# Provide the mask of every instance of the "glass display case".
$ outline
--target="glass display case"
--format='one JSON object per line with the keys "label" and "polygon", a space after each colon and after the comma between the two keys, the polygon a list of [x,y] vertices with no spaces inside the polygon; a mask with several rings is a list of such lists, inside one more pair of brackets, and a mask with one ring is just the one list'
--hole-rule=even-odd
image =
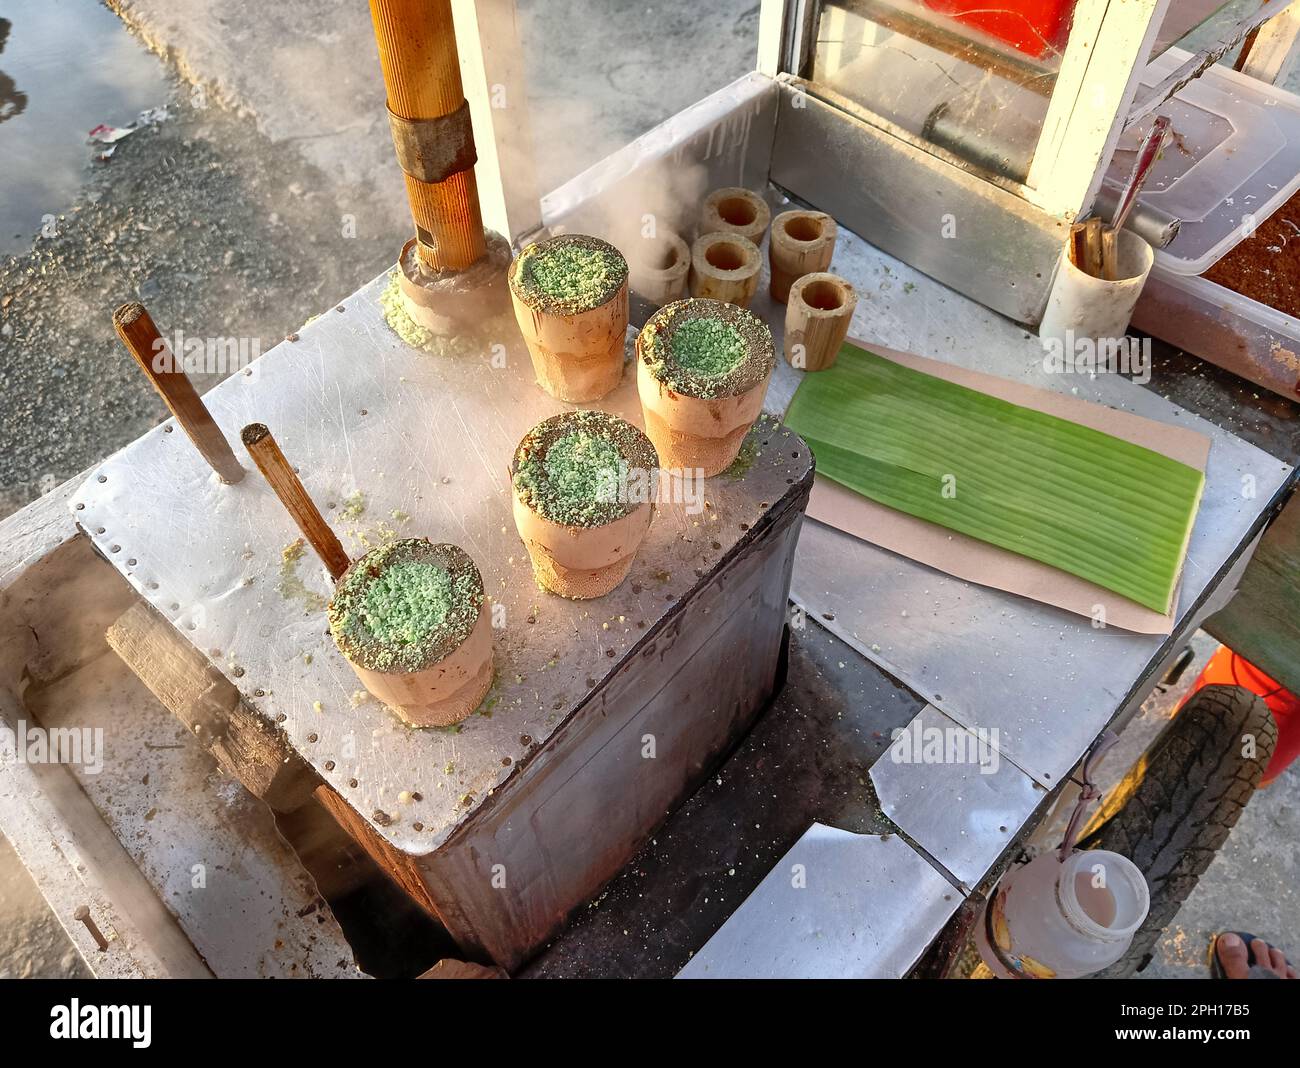
{"label": "glass display case", "polygon": [[[1221,0],[1013,0],[993,5],[973,0],[765,0],[760,31],[760,70],[777,80],[783,92],[773,153],[772,179],[781,187],[831,213],[877,246],[996,310],[1026,324],[1037,323],[1068,227],[1114,194],[1101,183],[1126,128],[1140,123],[1183,86],[1288,10],[1287,0],[1267,0],[1234,19],[1217,19],[1227,30],[1176,64],[1163,64],[1160,78],[1145,77],[1156,59],[1226,6]],[[1177,226],[1140,205],[1129,225],[1157,245],[1171,237]]]}

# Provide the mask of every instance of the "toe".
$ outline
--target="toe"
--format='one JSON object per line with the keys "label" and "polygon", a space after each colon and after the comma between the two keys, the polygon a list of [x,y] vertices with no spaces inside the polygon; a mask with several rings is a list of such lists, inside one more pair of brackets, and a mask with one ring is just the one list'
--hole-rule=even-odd
{"label": "toe", "polygon": [[1219,936],[1216,941],[1216,951],[1221,966],[1228,979],[1245,979],[1249,970],[1247,946],[1236,934],[1229,932]]}
{"label": "toe", "polygon": [[1257,938],[1250,943],[1250,950],[1256,965],[1269,971],[1276,971],[1271,956],[1271,948],[1267,942],[1262,939]]}

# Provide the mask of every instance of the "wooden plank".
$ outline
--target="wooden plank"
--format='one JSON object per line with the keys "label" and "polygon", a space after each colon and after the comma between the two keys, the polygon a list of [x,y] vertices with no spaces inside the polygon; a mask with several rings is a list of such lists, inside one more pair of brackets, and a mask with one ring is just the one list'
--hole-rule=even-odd
{"label": "wooden plank", "polygon": [[137,601],[105,633],[109,645],[151,691],[199,740],[223,769],[276,811],[292,811],[308,800],[319,781],[302,758],[291,750],[284,738],[244,703],[237,689],[157,611],[143,601]]}
{"label": "wooden plank", "polygon": [[1300,589],[1300,495],[1293,495],[1277,517],[1265,531],[1257,551],[1247,567],[1235,596],[1226,606],[1203,624],[1205,630],[1294,693],[1300,693]]}
{"label": "wooden plank", "polygon": [[1284,11],[1276,15],[1261,27],[1246,41],[1235,65],[1235,69],[1269,84],[1281,86],[1295,65],[1296,54],[1296,40],[1300,33],[1300,4],[1294,3]]}
{"label": "wooden plank", "polygon": [[[27,763],[0,757],[0,830],[9,839],[66,933],[96,978],[211,978],[211,972],[66,766],[58,763]],[[20,701],[6,686],[0,684],[0,725],[12,733],[27,716]],[[83,923],[75,919],[76,909],[87,907],[98,928],[108,937],[108,949],[101,950]]]}

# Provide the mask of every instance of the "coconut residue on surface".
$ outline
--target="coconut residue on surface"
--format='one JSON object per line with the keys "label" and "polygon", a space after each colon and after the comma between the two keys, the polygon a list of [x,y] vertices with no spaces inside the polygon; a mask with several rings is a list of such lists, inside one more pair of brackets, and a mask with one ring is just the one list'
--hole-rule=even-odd
{"label": "coconut residue on surface", "polygon": [[279,577],[276,589],[287,600],[300,600],[307,610],[315,612],[323,610],[327,603],[325,597],[307,587],[298,573],[298,565],[306,554],[306,544],[304,538],[299,538],[282,549]]}
{"label": "coconut residue on surface", "polygon": [[567,314],[575,314],[599,307],[612,299],[628,277],[628,262],[615,247],[599,239],[583,235],[560,235],[527,246],[521,251],[510,274],[510,284],[520,298],[531,307]]}
{"label": "coconut residue on surface", "polygon": [[768,378],[775,364],[775,352],[770,330],[757,316],[733,304],[702,298],[694,298],[669,304],[651,316],[638,338],[638,354],[653,377],[675,392],[703,399],[740,395]]}
{"label": "coconut residue on surface", "polygon": [[445,657],[467,639],[477,621],[483,598],[482,580],[470,557],[454,545],[435,545],[425,539],[406,539],[374,550],[353,565],[344,576],[329,607],[330,632],[346,655],[361,666],[378,671],[418,671]]}
{"label": "coconut residue on surface", "polygon": [[599,411],[573,411],[554,416],[535,426],[519,445],[513,463],[513,485],[521,500],[545,519],[568,526],[595,527],[626,516],[640,502],[619,500],[620,484],[630,469],[652,470],[658,468],[658,459],[652,444],[638,428],[615,416]]}
{"label": "coconut residue on surface", "polygon": [[393,269],[379,300],[381,310],[386,323],[402,341],[412,348],[440,357],[469,357],[484,353],[485,339],[511,336],[509,332],[516,329],[513,317],[508,311],[484,320],[475,332],[452,335],[437,334],[415,322],[404,308],[397,269]]}

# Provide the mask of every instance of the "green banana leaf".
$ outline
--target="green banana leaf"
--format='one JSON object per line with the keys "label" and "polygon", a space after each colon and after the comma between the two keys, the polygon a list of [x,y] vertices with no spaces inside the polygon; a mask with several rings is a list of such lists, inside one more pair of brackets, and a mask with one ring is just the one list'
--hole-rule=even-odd
{"label": "green banana leaf", "polygon": [[1204,483],[1203,472],[1140,446],[1060,418],[1020,406],[909,368],[846,342],[831,369],[804,376],[784,422],[804,438],[815,455],[819,474],[882,504],[1069,572],[1163,614],[1169,610]]}

